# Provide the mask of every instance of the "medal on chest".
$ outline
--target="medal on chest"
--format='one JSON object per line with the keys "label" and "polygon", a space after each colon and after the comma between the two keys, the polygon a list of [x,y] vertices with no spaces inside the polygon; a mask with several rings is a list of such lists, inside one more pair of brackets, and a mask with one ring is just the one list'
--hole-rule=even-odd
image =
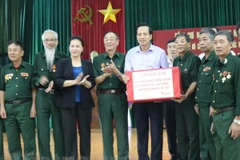
{"label": "medal on chest", "polygon": [[222,82],[223,84],[226,80],[231,78],[231,72],[223,71],[221,74],[220,72],[220,76],[222,76]]}

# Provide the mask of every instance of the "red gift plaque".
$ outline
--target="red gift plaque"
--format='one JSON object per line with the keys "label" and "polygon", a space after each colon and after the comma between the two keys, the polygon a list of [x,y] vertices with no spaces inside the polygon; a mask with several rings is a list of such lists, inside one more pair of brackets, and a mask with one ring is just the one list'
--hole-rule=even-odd
{"label": "red gift plaque", "polygon": [[181,82],[180,71],[179,67],[174,67],[170,68],[164,68],[147,70],[133,71],[128,71],[125,73],[129,76],[130,80],[127,84],[127,93],[128,101],[131,102],[147,102],[163,100],[168,100],[172,98],[180,98],[181,96]]}

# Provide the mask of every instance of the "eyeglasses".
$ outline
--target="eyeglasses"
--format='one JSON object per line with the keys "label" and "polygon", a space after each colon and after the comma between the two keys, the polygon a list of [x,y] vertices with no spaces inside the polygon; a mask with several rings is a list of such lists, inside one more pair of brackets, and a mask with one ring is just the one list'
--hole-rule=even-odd
{"label": "eyeglasses", "polygon": [[44,42],[55,42],[57,40],[55,39],[44,39]]}

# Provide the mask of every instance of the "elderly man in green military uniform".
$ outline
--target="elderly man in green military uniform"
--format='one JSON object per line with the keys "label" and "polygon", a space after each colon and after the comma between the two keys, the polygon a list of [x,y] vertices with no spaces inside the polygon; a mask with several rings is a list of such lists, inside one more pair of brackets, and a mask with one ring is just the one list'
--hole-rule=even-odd
{"label": "elderly man in green military uniform", "polygon": [[182,160],[200,160],[199,142],[199,138],[198,121],[198,117],[194,109],[195,101],[194,96],[195,98],[195,90],[197,82],[197,76],[199,68],[201,62],[198,56],[193,53],[189,51],[190,38],[187,34],[181,33],[176,36],[175,43],[176,49],[179,55],[174,61],[173,66],[179,66],[181,72],[182,88],[183,96],[179,99],[172,99],[176,102],[176,126],[177,130],[179,150]]}
{"label": "elderly man in green military uniform", "polygon": [[128,109],[128,105],[126,96],[125,91],[125,85],[122,81],[124,69],[125,55],[115,51],[119,43],[119,38],[117,34],[113,32],[107,32],[104,37],[104,43],[106,52],[94,58],[93,64],[95,80],[97,85],[99,111],[101,125],[103,141],[104,151],[104,159],[107,160],[111,159],[114,160],[113,147],[113,128],[112,123],[113,119],[115,120],[116,130],[117,135],[118,157],[119,160],[129,160],[128,131],[127,117]]}
{"label": "elderly man in green military uniform", "polygon": [[216,134],[215,145],[220,154],[218,159],[223,160],[240,160],[240,154],[239,150],[240,146],[240,93],[240,59],[230,54],[231,48],[232,48],[233,36],[229,31],[224,30],[216,33],[214,37],[214,48],[216,55],[220,58],[217,62],[213,77],[213,85],[212,108],[214,109],[213,116],[213,133]]}
{"label": "elderly man in green military uniform", "polygon": [[[10,155],[12,160],[21,160],[23,159],[28,160],[36,159],[35,127],[35,120],[36,112],[35,103],[36,91],[32,82],[33,74],[33,67],[29,64],[23,61],[22,57],[24,53],[23,46],[22,42],[18,40],[14,40],[9,42],[8,49],[8,56],[11,61],[11,63],[3,67],[1,73],[0,95],[1,105],[1,116],[4,120],[5,127],[8,140],[8,147]],[[24,144],[24,159],[22,156],[22,152],[20,140],[20,133],[22,133],[23,140]]]}
{"label": "elderly man in green military uniform", "polygon": [[61,58],[67,57],[66,54],[56,51],[56,48],[58,44],[58,35],[55,31],[51,30],[47,30],[42,34],[42,39],[45,51],[39,53],[35,56],[34,67],[34,80],[33,78],[34,83],[37,88],[36,102],[36,106],[38,115],[37,116],[38,142],[40,157],[41,160],[51,160],[52,158],[50,147],[50,137],[49,120],[52,115],[52,123],[54,143],[55,155],[54,154],[55,159],[59,158],[61,159],[64,154],[63,141],[63,136],[61,124],[60,114],[60,110],[56,106],[56,100],[54,86],[54,81],[56,70],[56,65],[57,61]]}
{"label": "elderly man in green military uniform", "polygon": [[199,46],[201,50],[205,55],[202,60],[201,67],[200,65],[199,71],[195,100],[196,102],[195,109],[197,113],[199,116],[199,126],[200,146],[200,150],[201,160],[215,160],[216,158],[216,150],[214,142],[213,136],[210,131],[211,126],[212,122],[212,118],[209,114],[209,109],[211,105],[212,89],[212,77],[214,70],[216,62],[218,59],[213,49],[213,39],[215,32],[210,28],[203,28],[200,32],[199,42]]}

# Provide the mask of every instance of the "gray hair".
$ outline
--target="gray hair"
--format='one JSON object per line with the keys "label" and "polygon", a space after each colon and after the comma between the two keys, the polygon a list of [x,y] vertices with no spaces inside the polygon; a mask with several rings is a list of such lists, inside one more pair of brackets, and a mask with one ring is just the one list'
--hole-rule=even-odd
{"label": "gray hair", "polygon": [[213,29],[209,28],[204,28],[200,31],[200,35],[206,33],[204,34],[208,34],[209,39],[212,41],[213,41],[215,33],[215,31]]}
{"label": "gray hair", "polygon": [[47,31],[46,29],[42,35],[42,40],[43,42],[45,38],[45,34],[48,33],[53,33],[54,36],[56,40],[58,40],[58,36],[57,32],[56,32],[52,30],[48,29]]}
{"label": "gray hair", "polygon": [[219,35],[223,35],[227,37],[227,39],[229,42],[233,42],[234,40],[233,34],[230,32],[226,30],[222,30],[218,32],[214,35],[214,40],[215,38],[215,37]]}
{"label": "gray hair", "polygon": [[191,39],[190,39],[189,35],[188,35],[185,33],[180,33],[176,35],[175,40],[176,42],[176,39],[180,37],[184,37],[188,44],[189,42],[190,44]]}

